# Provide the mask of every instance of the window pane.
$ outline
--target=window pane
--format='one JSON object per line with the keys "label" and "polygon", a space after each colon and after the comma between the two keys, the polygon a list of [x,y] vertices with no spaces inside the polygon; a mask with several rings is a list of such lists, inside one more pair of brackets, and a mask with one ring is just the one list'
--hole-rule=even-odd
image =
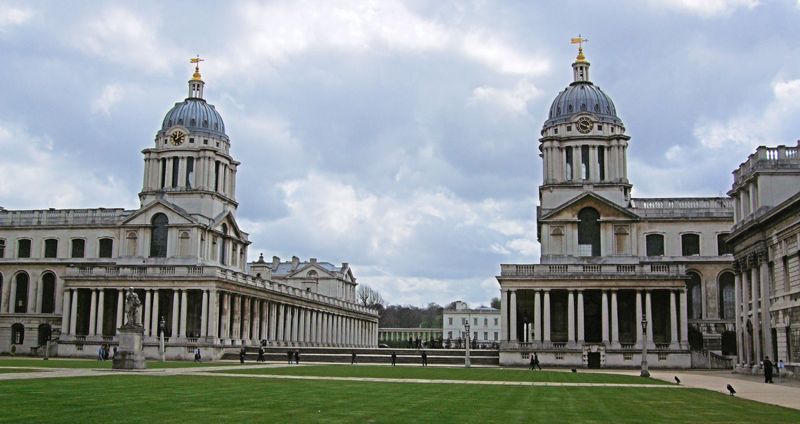
{"label": "window pane", "polygon": [[101,258],[111,258],[112,256],[113,240],[108,238],[100,239],[99,244],[99,255],[97,255]]}
{"label": "window pane", "polygon": [[57,258],[57,253],[58,239],[49,239],[45,241],[45,250],[44,254],[45,258]]}
{"label": "window pane", "polygon": [[29,258],[30,256],[31,244],[31,240],[25,239],[18,241],[18,255],[16,255],[20,258]]}
{"label": "window pane", "polygon": [[71,258],[84,258],[85,243],[84,239],[72,239]]}
{"label": "window pane", "polygon": [[682,240],[682,255],[685,256],[700,255],[699,239],[699,235],[695,234],[683,234],[681,238]]}
{"label": "window pane", "polygon": [[728,238],[729,233],[717,234],[717,239],[718,255],[732,254],[733,252],[730,245],[726,241],[727,236]]}
{"label": "window pane", "polygon": [[647,256],[664,256],[664,239],[663,235],[659,234],[651,234],[646,236],[646,251]]}

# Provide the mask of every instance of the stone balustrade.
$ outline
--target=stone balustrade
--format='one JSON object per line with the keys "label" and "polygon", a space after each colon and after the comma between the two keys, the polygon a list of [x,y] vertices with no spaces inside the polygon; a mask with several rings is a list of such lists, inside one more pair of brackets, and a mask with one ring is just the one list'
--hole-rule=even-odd
{"label": "stone balustrade", "polygon": [[135,211],[118,208],[106,209],[104,208],[96,209],[55,209],[33,210],[0,210],[0,226],[58,225],[108,225],[118,223]]}
{"label": "stone balustrade", "polygon": [[686,273],[685,265],[668,263],[641,263],[637,264],[501,264],[501,277],[531,277],[558,274],[610,275],[640,275],[644,274],[651,275],[682,275]]}
{"label": "stone balustrade", "polygon": [[774,147],[759,146],[755,152],[749,156],[747,160],[743,163],[733,172],[734,178],[734,188],[755,171],[761,169],[792,168],[800,168],[800,139],[797,147],[778,146]]}

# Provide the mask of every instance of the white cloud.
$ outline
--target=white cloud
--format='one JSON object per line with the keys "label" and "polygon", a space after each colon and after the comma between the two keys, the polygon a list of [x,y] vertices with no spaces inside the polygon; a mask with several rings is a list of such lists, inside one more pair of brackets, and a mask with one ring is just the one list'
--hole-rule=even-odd
{"label": "white cloud", "polygon": [[109,61],[137,68],[143,72],[163,71],[169,68],[169,64],[174,63],[174,58],[179,55],[169,47],[165,37],[159,37],[157,24],[158,20],[151,16],[145,17],[125,8],[118,7],[107,9],[100,13],[81,21],[71,30],[72,36],[68,40],[74,48]]}
{"label": "white cloud", "polygon": [[6,29],[24,24],[30,20],[34,14],[33,10],[29,8],[13,6],[6,2],[0,2],[0,32],[5,31]]}
{"label": "white cloud", "polygon": [[470,100],[470,105],[482,101],[488,102],[495,106],[500,106],[512,112],[522,114],[527,113],[527,105],[529,101],[541,95],[541,91],[528,80],[522,80],[514,87],[510,89],[503,89],[486,86],[477,87],[473,91]]}
{"label": "white cloud", "polygon": [[760,0],[649,0],[655,5],[700,16],[705,18],[709,18],[728,15],[739,9],[752,9],[760,5]]}
{"label": "white cloud", "polygon": [[91,103],[91,109],[93,113],[101,113],[105,115],[109,115],[112,108],[121,101],[126,90],[121,84],[109,84],[104,86],[100,94],[93,99]]}
{"label": "white cloud", "polygon": [[135,207],[130,201],[136,197],[122,182],[110,177],[99,177],[93,174],[90,167],[85,166],[64,153],[54,150],[55,140],[45,136],[34,136],[16,125],[0,121],[0,151],[4,152],[0,157],[0,175],[6,176],[0,179],[0,199],[16,209],[53,207],[58,208],[107,207]]}
{"label": "white cloud", "polygon": [[539,75],[549,70],[549,61],[544,58],[526,55],[498,40],[483,34],[471,33],[461,37],[460,46],[466,56],[476,60],[497,71],[502,73],[518,75]]}

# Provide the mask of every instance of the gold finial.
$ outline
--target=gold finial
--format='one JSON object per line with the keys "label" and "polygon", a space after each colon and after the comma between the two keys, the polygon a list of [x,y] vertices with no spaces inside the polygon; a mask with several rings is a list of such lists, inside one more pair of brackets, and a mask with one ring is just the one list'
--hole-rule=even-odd
{"label": "gold finial", "polygon": [[201,80],[201,75],[199,71],[199,62],[204,61],[204,59],[200,58],[199,53],[196,57],[192,58],[190,58],[190,63],[192,63],[196,64],[195,71],[192,77],[192,80]]}
{"label": "gold finial", "polygon": [[578,35],[580,36],[571,38],[571,44],[578,44],[579,46],[578,54],[576,58],[577,63],[578,62],[585,62],[586,58],[583,52],[582,47],[582,43],[587,42],[590,40],[583,38],[580,34]]}

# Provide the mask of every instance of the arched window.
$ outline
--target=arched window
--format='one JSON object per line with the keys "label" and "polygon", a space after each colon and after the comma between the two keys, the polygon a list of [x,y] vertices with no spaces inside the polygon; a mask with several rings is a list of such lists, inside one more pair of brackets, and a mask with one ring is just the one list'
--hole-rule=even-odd
{"label": "arched window", "polygon": [[318,274],[317,271],[313,270],[309,270],[307,274],[307,278],[312,279],[316,279],[318,278]]}
{"label": "arched window", "polygon": [[700,238],[698,234],[687,233],[681,236],[682,248],[682,256],[691,256],[700,254]]}
{"label": "arched window", "polygon": [[223,236],[221,237],[220,250],[219,258],[222,265],[226,265],[227,240],[228,229],[227,225],[223,223],[222,226],[222,230]]}
{"label": "arched window", "polygon": [[646,237],[646,256],[664,256],[664,236],[661,234],[648,234]]}
{"label": "arched window", "polygon": [[41,313],[54,313],[55,309],[55,294],[56,278],[54,274],[49,271],[42,276],[42,294]]}
{"label": "arched window", "polygon": [[98,251],[98,257],[103,258],[111,258],[113,251],[113,239],[109,238],[103,238],[99,240]]}
{"label": "arched window", "polygon": [[168,230],[168,217],[162,213],[158,213],[153,216],[152,221],[150,247],[150,257],[167,257]]}
{"label": "arched window", "polygon": [[28,274],[24,272],[21,272],[15,276],[16,288],[14,295],[14,305],[13,309],[15,313],[24,313],[27,311],[28,299],[28,291],[29,279]]}
{"label": "arched window", "polygon": [[689,280],[687,283],[687,287],[688,319],[701,319],[702,313],[702,302],[701,279],[697,273],[693,272],[689,272]]}
{"label": "arched window", "polygon": [[719,303],[719,311],[721,319],[735,319],[735,282],[733,273],[729,272],[724,272],[719,277],[718,283]]}
{"label": "arched window", "polygon": [[16,323],[11,326],[11,344],[23,344],[24,340],[24,325],[20,323]]}
{"label": "arched window", "polygon": [[579,256],[600,256],[601,251],[600,246],[600,233],[599,214],[597,210],[593,208],[588,207],[581,210],[578,214],[579,223],[578,226],[578,232]]}
{"label": "arched window", "polygon": [[44,258],[56,258],[58,250],[58,239],[46,239],[44,242]]}
{"label": "arched window", "polygon": [[85,255],[85,240],[81,239],[71,239],[71,258],[83,258]]}
{"label": "arched window", "polygon": [[0,239],[0,258],[4,258],[6,242],[5,243],[5,239]]}

